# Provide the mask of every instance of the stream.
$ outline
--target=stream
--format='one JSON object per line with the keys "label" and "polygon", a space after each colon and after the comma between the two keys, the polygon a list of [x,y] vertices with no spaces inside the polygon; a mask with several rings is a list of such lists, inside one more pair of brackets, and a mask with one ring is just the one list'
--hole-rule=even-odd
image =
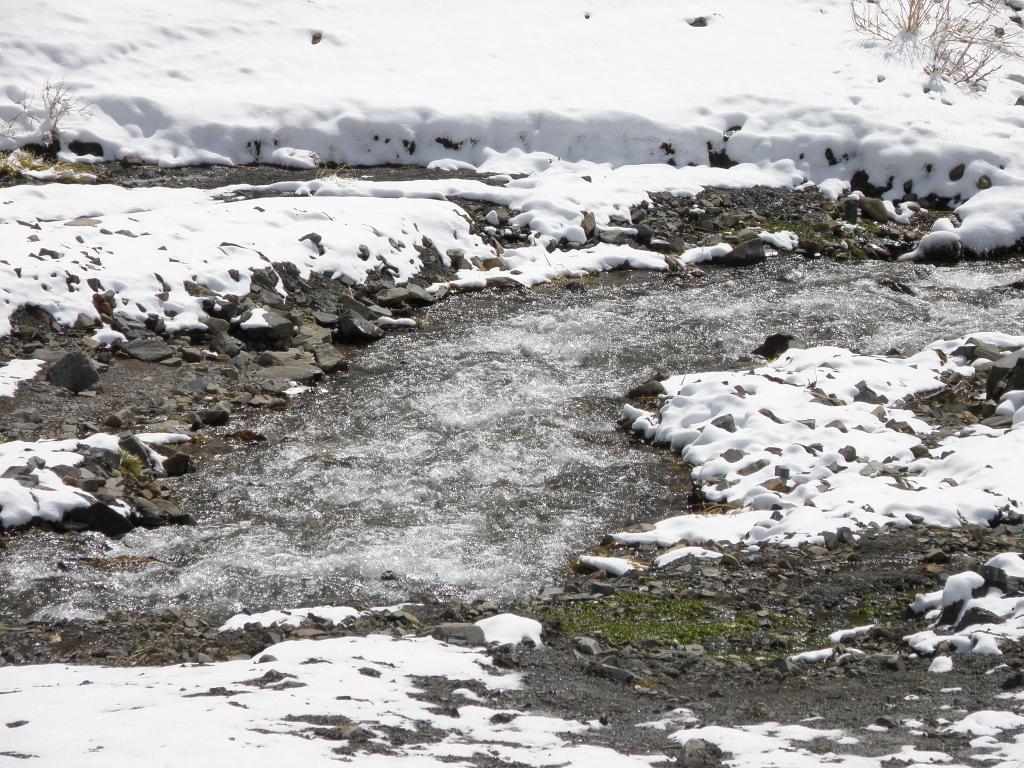
{"label": "stream", "polygon": [[[534,594],[603,536],[633,522],[659,519],[684,509],[688,484],[668,452],[634,444],[616,426],[624,392],[659,371],[667,374],[735,366],[770,333],[787,330],[812,343],[832,343],[868,352],[913,351],[932,340],[982,330],[1024,333],[1024,291],[1000,287],[1022,277],[1020,261],[941,267],[875,262],[847,263],[780,257],[759,268],[710,270],[698,281],[651,273],[622,272],[526,292],[464,294],[422,312],[419,331],[393,334],[353,356],[353,372],[299,398],[288,411],[247,416],[231,424],[265,433],[267,443],[234,449],[201,464],[199,471],[175,482],[175,492],[199,525],[135,531],[117,543],[93,533],[71,536],[37,531],[11,538],[0,562],[0,617],[93,617],[115,610],[142,611],[174,606],[216,614],[302,605],[399,602],[425,595],[506,600]],[[901,281],[915,296],[879,283],[884,278]]]}

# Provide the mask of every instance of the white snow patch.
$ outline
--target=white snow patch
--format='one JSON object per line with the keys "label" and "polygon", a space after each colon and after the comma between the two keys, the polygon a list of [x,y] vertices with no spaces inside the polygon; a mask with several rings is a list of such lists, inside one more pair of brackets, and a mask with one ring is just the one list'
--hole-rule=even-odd
{"label": "white snow patch", "polygon": [[531,641],[537,648],[541,646],[542,625],[536,620],[508,613],[504,613],[477,621],[475,624],[483,630],[486,642],[492,643],[517,645],[527,640]]}

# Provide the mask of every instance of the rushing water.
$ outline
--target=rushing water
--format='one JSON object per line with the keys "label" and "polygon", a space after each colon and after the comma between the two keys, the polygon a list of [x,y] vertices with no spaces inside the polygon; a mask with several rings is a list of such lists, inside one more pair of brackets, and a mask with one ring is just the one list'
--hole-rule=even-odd
{"label": "rushing water", "polygon": [[[619,273],[585,281],[583,291],[550,286],[522,295],[475,294],[459,297],[424,312],[422,330],[390,337],[358,354],[352,376],[335,382],[286,413],[261,415],[248,425],[268,435],[269,443],[220,456],[177,485],[199,526],[135,532],[117,543],[97,535],[67,536],[38,532],[14,538],[0,559],[0,614],[67,616],[178,605],[215,612],[327,603],[395,601],[424,592],[502,599],[532,593],[564,567],[573,553],[627,522],[663,517],[682,507],[684,484],[667,453],[631,444],[615,427],[624,391],[658,370],[669,373],[734,365],[769,333],[786,330],[815,343],[833,343],[871,352],[910,351],[939,337],[985,329],[1024,333],[1024,291],[994,288],[1020,278],[1020,263],[963,265],[951,268],[781,259],[764,268],[713,271],[693,282],[655,274]],[[109,560],[124,555],[154,559],[125,567],[96,568],[97,555]],[[878,283],[885,276],[911,285],[918,296],[905,295]]]}

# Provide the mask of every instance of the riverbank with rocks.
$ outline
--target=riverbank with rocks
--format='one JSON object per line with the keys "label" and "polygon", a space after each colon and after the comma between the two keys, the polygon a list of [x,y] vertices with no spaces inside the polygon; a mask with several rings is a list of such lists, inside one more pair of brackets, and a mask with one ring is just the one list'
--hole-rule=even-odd
{"label": "riverbank with rocks", "polygon": [[[679,730],[813,721],[829,733],[809,737],[811,755],[837,749],[835,730],[857,734],[859,741],[842,745],[850,754],[873,760],[908,747],[971,763],[971,730],[950,729],[954,716],[990,709],[995,697],[1021,688],[1019,643],[1004,645],[996,673],[988,657],[956,654],[951,670],[940,674],[903,639],[932,625],[913,605],[917,594],[933,593],[962,571],[980,570],[999,553],[1021,551],[1021,517],[1006,514],[990,524],[953,528],[924,525],[848,530],[794,547],[769,542],[756,551],[703,540],[699,552],[656,568],[651,565],[675,548],[611,537],[587,551],[559,587],[507,604],[418,596],[415,602],[381,610],[357,604],[347,616],[298,608],[282,616],[237,618],[223,631],[225,616],[174,608],[155,613],[115,613],[98,620],[6,621],[0,628],[0,664],[10,666],[58,663],[111,667],[179,664],[206,665],[251,659],[270,676],[257,689],[289,681],[271,646],[294,641],[310,643],[375,636],[433,640],[477,650],[496,668],[523,676],[519,690],[471,689],[509,723],[531,711],[602,726],[568,737],[567,742],[696,767],[719,765],[730,758],[709,732],[681,743]],[[91,527],[118,537],[134,526],[204,523],[175,500],[167,479],[188,472],[227,445],[261,443],[250,415],[284,408],[326,376],[343,376],[363,345],[390,333],[415,333],[418,310],[463,290],[525,288],[509,277],[467,283],[456,254],[419,241],[423,273],[400,285],[385,273],[354,286],[278,263],[252,271],[247,294],[208,295],[194,286],[205,313],[204,329],[168,331],[159,318],[118,318],[112,296],[93,293],[100,321],[67,329],[36,309],[16,311],[1,350],[11,360],[39,360],[37,376],[20,381],[0,419],[4,436],[27,443],[69,440],[49,463],[24,451],[3,475],[30,492],[41,485],[35,470],[51,469],[64,485],[94,497],[87,513],[31,523],[74,532]],[[937,216],[920,212],[905,224],[861,218],[871,197],[833,202],[815,192],[767,189],[702,191],[693,201],[652,195],[653,204],[630,210],[631,220],[584,228],[585,243],[556,245],[552,252],[582,250],[604,243],[662,255],[667,280],[699,285],[705,270],[753,270],[782,246],[805,259],[892,259],[915,251]],[[995,417],[999,402],[1022,385],[1012,365],[996,393],[980,379],[946,376],[941,395],[909,399],[903,406],[934,427],[928,446]],[[383,743],[367,724],[309,721],[308,737],[338,741],[343,752],[395,754],[440,740],[438,732],[390,733]],[[530,238],[528,231],[511,226],[509,211],[459,198],[471,232],[498,252]],[[543,643],[490,644],[477,623],[509,612],[539,622]],[[415,679],[431,709],[451,714],[466,702],[450,681],[426,675]],[[724,508],[694,487],[686,509],[694,515],[717,514]],[[667,391],[647,384],[630,393],[631,403],[647,408]],[[700,268],[673,260],[674,254],[722,247]],[[1004,577],[989,572],[976,590],[1020,591]],[[1002,360],[1006,351],[975,343],[972,359]],[[584,276],[559,278],[568,295],[586,285]],[[879,277],[882,288],[906,296],[913,287]],[[146,565],[128,560],[106,561],[99,568],[129,569]],[[229,705],[236,693],[213,685],[210,696]],[[122,337],[106,343],[94,337],[100,323]],[[468,269],[509,273],[508,264],[479,264]],[[74,465],[52,460],[60,451],[83,455]],[[654,523],[643,520],[623,532],[649,534]],[[618,576],[604,566],[611,560],[632,564]],[[0,553],[7,537],[33,534],[16,528],[0,534]],[[1021,286],[1009,283],[994,290],[1015,293]],[[762,348],[761,358],[787,350]],[[957,615],[954,629],[972,627]],[[672,468],[685,478],[693,466]]]}

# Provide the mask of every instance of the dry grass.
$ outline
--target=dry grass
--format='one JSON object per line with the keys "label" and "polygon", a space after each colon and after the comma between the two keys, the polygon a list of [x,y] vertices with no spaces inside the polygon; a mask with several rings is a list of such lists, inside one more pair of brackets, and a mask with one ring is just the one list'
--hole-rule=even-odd
{"label": "dry grass", "polygon": [[1005,6],[998,0],[851,0],[851,14],[855,28],[866,35],[888,43],[910,43],[920,45],[926,58],[925,73],[942,78],[954,84],[983,90],[988,79],[1000,69],[1005,58],[1020,58],[1022,52],[1021,29],[1013,24],[1003,25]]}
{"label": "dry grass", "polygon": [[19,125],[31,132],[41,129],[43,144],[52,145],[59,143],[62,127],[71,115],[88,116],[91,108],[80,99],[71,95],[70,90],[63,80],[54,82],[46,79],[38,94],[40,106],[36,106],[36,94],[25,93],[17,103],[18,111],[8,120],[0,124],[0,137],[13,138]]}

